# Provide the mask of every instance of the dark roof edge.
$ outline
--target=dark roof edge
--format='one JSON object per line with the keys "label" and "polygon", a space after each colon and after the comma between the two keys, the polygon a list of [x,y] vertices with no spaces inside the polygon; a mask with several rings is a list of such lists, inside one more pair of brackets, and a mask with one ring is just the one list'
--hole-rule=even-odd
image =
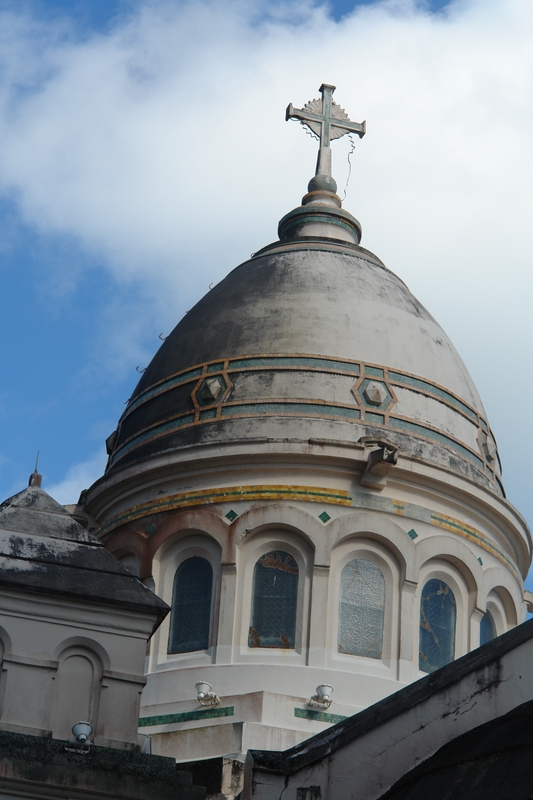
{"label": "dark roof edge", "polygon": [[453,662],[409,685],[360,712],[338,723],[326,730],[285,751],[250,750],[249,754],[255,766],[270,772],[287,775],[292,774],[321,758],[334,752],[345,744],[385,723],[395,716],[413,707],[439,692],[458,682],[471,673],[492,663],[524,643],[533,638],[533,618]]}
{"label": "dark roof edge", "polygon": [[18,795],[18,791],[23,787],[22,796],[46,797],[106,797],[125,800],[200,800],[206,796],[204,787],[193,786],[191,775],[181,769],[172,757],[141,753],[136,745],[133,750],[92,745],[89,755],[81,758],[79,754],[65,751],[65,741],[50,738],[0,730],[0,747],[3,766],[8,768],[2,774],[2,788],[11,796]]}
{"label": "dark roof edge", "polygon": [[153,597],[153,602],[139,602],[124,600],[114,597],[107,597],[87,596],[86,594],[47,586],[41,587],[22,583],[0,574],[0,588],[14,589],[23,593],[64,597],[80,602],[93,604],[97,606],[105,606],[129,610],[144,613],[151,616],[156,616],[159,625],[170,611],[170,606],[157,595],[148,588],[144,587]]}

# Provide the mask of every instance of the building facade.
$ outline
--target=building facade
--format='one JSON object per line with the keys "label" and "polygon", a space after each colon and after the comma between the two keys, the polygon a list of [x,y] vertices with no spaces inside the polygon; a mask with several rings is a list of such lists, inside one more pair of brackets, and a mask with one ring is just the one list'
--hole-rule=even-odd
{"label": "building facade", "polygon": [[[242,761],[248,749],[283,750],[353,714],[524,621],[525,615],[523,581],[531,561],[531,538],[524,520],[505,498],[496,443],[476,388],[450,339],[402,281],[361,244],[361,224],[342,207],[331,172],[330,140],[351,131],[363,136],[364,124],[351,123],[325,84],[321,99],[287,113],[310,127],[321,138],[317,170],[300,205],[280,220],[278,240],[235,269],[184,316],[151,360],[108,443],[109,459],[105,475],[83,494],[75,513],[117,557],[173,609],[151,639],[140,717],[141,730],[151,736],[153,751],[184,762],[219,757]],[[200,699],[195,684],[210,683],[214,697]]]}

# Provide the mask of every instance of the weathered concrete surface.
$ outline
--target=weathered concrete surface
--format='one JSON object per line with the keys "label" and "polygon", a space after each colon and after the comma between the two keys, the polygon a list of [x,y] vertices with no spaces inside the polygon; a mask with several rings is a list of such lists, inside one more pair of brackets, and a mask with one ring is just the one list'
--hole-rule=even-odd
{"label": "weathered concrete surface", "polygon": [[[202,370],[203,363],[242,356],[275,355],[305,355],[358,361],[413,375],[434,385],[437,399],[432,401],[412,387],[405,389],[395,411],[399,419],[391,426],[385,419],[383,425],[405,454],[416,455],[402,426],[402,420],[421,421],[428,427],[454,437],[482,457],[476,413],[486,416],[479,396],[462,360],[444,331],[401,281],[374,256],[356,245],[338,245],[326,240],[277,243],[235,269],[191,309],[164,342],[142,376],[119,423],[108,473],[164,452],[200,442],[250,438],[258,435],[307,439],[317,437],[357,439],[376,432],[355,417],[349,423],[337,409],[335,418],[303,413],[297,418],[283,417],[285,409],[266,417],[258,401],[294,401],[338,402],[356,407],[349,376],[343,379],[324,372],[306,370],[300,375],[272,367],[272,373],[252,374],[231,365],[225,380],[230,390],[221,395],[222,403],[255,403],[246,410],[257,419],[232,419],[239,409],[234,408],[217,419],[199,419],[202,424],[176,429],[167,425],[179,415],[194,412],[194,382],[177,385],[166,383],[183,370]],[[447,466],[450,456],[436,438],[422,451],[425,460]],[[476,481],[486,483],[486,476],[458,451],[454,455]],[[440,403],[439,386],[460,398],[459,406]],[[466,403],[474,413],[468,419],[460,414],[460,402]],[[136,402],[148,391],[141,404]],[[497,460],[492,462],[498,473]]]}
{"label": "weathered concrete surface", "polygon": [[533,701],[529,701],[503,716],[490,721],[459,737],[442,748],[433,756],[403,777],[383,796],[381,800],[458,800],[521,800],[533,797],[533,772],[531,768],[531,761],[533,750]]}
{"label": "weathered concrete surface", "polygon": [[0,790],[9,791],[24,796],[85,797],[97,798],[101,796],[127,800],[201,800],[205,795],[205,789],[199,786],[193,786],[191,774],[177,769],[174,759],[97,747],[92,747],[89,753],[82,756],[64,751],[64,743],[50,739],[0,731]]}
{"label": "weathered concrete surface", "polygon": [[149,590],[103,547],[97,538],[78,524],[64,508],[38,486],[30,486],[0,504],[0,587],[57,595],[99,603],[105,603],[154,614],[154,629],[168,613],[168,606]]}
{"label": "weathered concrete surface", "polygon": [[533,654],[533,624],[532,620],[347,720],[285,752],[269,752],[252,751],[248,754],[243,799],[250,800],[295,800],[311,788],[325,800],[375,800],[404,775],[453,739],[510,711],[533,698],[533,676],[529,667]]}
{"label": "weathered concrete surface", "polygon": [[145,683],[144,666],[147,641],[168,612],[168,606],[150,591],[38,485],[31,486],[0,505],[0,731],[65,740],[71,736],[72,724],[85,719],[93,726],[95,745],[129,751],[139,750],[137,733],[141,690]]}

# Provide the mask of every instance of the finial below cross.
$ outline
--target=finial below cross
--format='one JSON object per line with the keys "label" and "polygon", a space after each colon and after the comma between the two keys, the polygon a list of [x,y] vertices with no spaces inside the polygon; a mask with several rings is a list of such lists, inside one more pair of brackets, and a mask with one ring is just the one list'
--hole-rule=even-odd
{"label": "finial below cross", "polygon": [[336,87],[332,85],[322,84],[319,90],[322,96],[321,100],[317,99],[309,102],[302,109],[294,108],[290,103],[286,111],[286,120],[296,119],[311,130],[319,139],[320,145],[317,163],[316,174],[331,177],[331,157],[330,142],[348,133],[356,133],[361,139],[366,133],[366,122],[358,123],[351,121],[345,111],[333,101],[332,95]]}

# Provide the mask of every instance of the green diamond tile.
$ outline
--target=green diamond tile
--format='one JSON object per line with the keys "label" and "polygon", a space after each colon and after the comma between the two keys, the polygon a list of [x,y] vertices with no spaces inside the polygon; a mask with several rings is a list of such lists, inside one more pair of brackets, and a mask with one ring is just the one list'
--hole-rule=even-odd
{"label": "green diamond tile", "polygon": [[230,509],[225,515],[227,519],[231,522],[233,522],[238,516],[238,515],[234,510]]}
{"label": "green diamond tile", "polygon": [[324,524],[328,522],[331,518],[329,514],[325,511],[323,511],[319,516],[319,518]]}

